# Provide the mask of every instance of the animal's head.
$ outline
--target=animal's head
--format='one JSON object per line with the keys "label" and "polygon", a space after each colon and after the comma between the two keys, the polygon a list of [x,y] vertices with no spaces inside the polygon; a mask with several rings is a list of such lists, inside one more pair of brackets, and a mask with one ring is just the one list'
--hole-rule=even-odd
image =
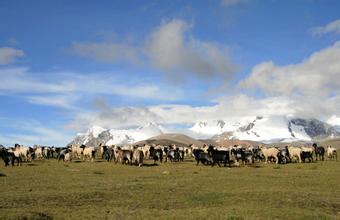
{"label": "animal's head", "polygon": [[86,148],[86,145],[83,144],[79,147],[83,149]]}
{"label": "animal's head", "polygon": [[210,152],[214,150],[214,146],[213,145],[209,145],[208,150],[206,151]]}

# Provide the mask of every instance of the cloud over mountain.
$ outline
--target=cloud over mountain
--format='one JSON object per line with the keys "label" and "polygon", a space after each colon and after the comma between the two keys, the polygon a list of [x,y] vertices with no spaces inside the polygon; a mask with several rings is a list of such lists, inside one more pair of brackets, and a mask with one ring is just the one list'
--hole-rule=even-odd
{"label": "cloud over mountain", "polygon": [[312,97],[328,96],[338,94],[340,90],[340,79],[339,81],[340,64],[339,60],[340,54],[340,42],[338,41],[331,46],[314,53],[300,63],[281,66],[276,65],[271,61],[261,63],[255,66],[249,76],[240,82],[240,87],[247,89],[258,89],[265,94],[271,96],[284,95],[288,96],[297,95]]}

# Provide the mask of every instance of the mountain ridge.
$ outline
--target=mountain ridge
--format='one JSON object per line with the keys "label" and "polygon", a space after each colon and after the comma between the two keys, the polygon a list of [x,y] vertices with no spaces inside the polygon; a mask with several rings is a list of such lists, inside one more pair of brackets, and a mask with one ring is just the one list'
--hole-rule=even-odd
{"label": "mountain ridge", "polygon": [[[179,135],[187,135],[194,140],[202,139],[203,140],[212,140],[217,143],[221,143],[232,140],[249,141],[252,143],[297,142],[301,141],[306,142],[320,141],[320,140],[336,138],[340,137],[340,133],[337,127],[316,119],[308,119],[293,117],[282,116],[270,117],[257,116],[244,118],[240,120],[221,120],[203,121],[197,122],[187,129],[182,131]],[[129,129],[106,129],[99,126],[93,126],[85,133],[79,133],[70,144],[74,144],[81,145],[81,144],[98,146],[101,143],[108,145],[119,144],[119,145],[140,143],[161,135],[170,135],[177,132],[169,131],[164,127],[154,122],[150,122],[143,126]]]}

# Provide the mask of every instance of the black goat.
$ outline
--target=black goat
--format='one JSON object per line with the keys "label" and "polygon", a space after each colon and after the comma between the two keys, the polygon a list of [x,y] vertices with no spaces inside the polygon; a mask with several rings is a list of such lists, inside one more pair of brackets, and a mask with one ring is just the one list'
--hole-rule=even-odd
{"label": "black goat", "polygon": [[208,153],[210,157],[211,155],[212,161],[212,167],[217,163],[221,167],[220,162],[223,162],[225,167],[227,164],[227,162],[230,168],[230,160],[229,151],[219,151],[214,149],[214,146],[210,145],[208,149]]}
{"label": "black goat", "polygon": [[204,152],[203,150],[199,149],[194,149],[193,152],[195,159],[197,163],[196,165],[200,164],[198,163],[200,162],[205,165],[210,165],[212,163],[212,159],[210,155],[209,154]]}

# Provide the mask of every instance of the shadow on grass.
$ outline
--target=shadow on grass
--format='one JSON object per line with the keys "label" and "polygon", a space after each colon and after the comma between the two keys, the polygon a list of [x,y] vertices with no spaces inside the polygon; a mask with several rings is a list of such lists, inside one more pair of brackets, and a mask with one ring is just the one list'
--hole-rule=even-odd
{"label": "shadow on grass", "polygon": [[151,167],[158,166],[158,164],[156,163],[152,164],[143,164],[143,167]]}
{"label": "shadow on grass", "polygon": [[103,175],[104,173],[105,172],[98,171],[94,171],[93,174],[99,175]]}
{"label": "shadow on grass", "polygon": [[85,161],[79,160],[76,160],[72,162],[76,163],[83,163]]}
{"label": "shadow on grass", "polygon": [[28,163],[27,166],[39,166],[36,164],[32,163]]}
{"label": "shadow on grass", "polygon": [[6,177],[6,174],[0,173],[0,177]]}

